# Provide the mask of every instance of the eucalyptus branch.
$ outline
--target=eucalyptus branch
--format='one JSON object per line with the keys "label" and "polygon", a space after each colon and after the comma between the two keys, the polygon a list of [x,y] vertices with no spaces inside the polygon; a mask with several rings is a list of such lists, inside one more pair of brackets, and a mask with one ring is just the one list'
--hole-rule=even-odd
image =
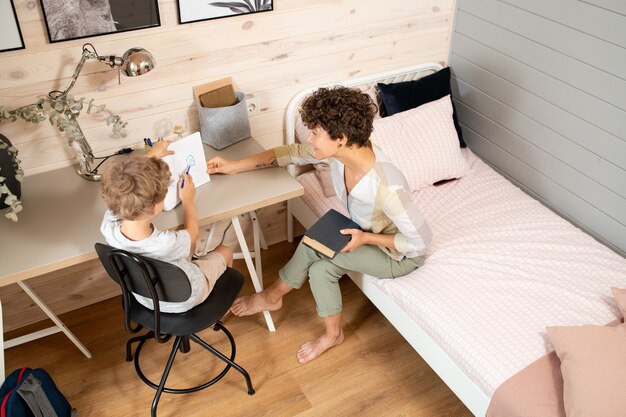
{"label": "eucalyptus branch", "polygon": [[[35,103],[16,108],[11,110],[4,106],[0,106],[0,121],[5,120],[11,122],[21,120],[31,123],[39,123],[46,120],[60,132],[67,134],[69,144],[71,148],[83,137],[77,124],[73,122],[84,110],[89,114],[107,113],[106,124],[111,127],[114,134],[122,134],[127,123],[122,120],[120,116],[106,109],[104,105],[96,105],[93,99],[88,101],[84,98],[76,99],[71,95],[60,92],[52,92],[47,96],[40,99]],[[0,201],[9,206],[4,216],[17,222],[17,214],[23,209],[20,200],[5,186],[6,178],[0,171]],[[15,177],[17,181],[21,182],[23,178],[23,171],[20,165],[20,161],[17,157],[17,149],[7,144],[0,139],[0,151],[8,152],[13,161],[16,172]]]}

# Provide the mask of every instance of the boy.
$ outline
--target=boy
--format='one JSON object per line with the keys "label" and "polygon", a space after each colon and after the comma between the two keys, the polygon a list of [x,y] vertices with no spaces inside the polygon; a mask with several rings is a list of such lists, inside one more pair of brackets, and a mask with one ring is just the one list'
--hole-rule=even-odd
{"label": "boy", "polygon": [[[221,245],[203,258],[194,261],[190,259],[194,253],[196,240],[198,236],[198,221],[195,203],[196,190],[191,176],[183,172],[184,185],[180,180],[178,188],[184,211],[184,229],[177,231],[161,231],[155,228],[151,221],[163,210],[164,201],[171,178],[168,166],[160,157],[174,153],[167,149],[169,141],[156,142],[151,152],[144,156],[133,156],[115,161],[104,173],[101,184],[102,195],[108,207],[101,226],[101,231],[110,246],[176,265],[186,273],[191,285],[191,296],[185,302],[160,302],[161,312],[176,313],[188,311],[205,300],[208,296],[217,280],[228,266],[232,266],[232,252],[229,247]],[[152,300],[135,294],[136,299],[143,305],[152,309]]]}

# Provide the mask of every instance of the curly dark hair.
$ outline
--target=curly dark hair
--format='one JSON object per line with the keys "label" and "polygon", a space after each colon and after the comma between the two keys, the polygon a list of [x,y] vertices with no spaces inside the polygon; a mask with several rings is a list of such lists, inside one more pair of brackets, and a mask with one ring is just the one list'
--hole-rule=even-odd
{"label": "curly dark hair", "polygon": [[327,131],[332,140],[339,140],[344,134],[347,139],[346,147],[354,145],[361,147],[368,146],[370,136],[373,130],[373,120],[378,108],[369,95],[359,90],[340,86],[329,88],[321,88],[317,90],[303,101],[300,111],[303,123],[310,129],[320,127]]}

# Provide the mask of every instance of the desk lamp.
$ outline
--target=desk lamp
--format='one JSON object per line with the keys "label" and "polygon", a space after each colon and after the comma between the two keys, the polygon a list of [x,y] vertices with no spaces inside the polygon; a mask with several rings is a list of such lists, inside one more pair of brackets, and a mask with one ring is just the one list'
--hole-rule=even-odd
{"label": "desk lamp", "polygon": [[66,103],[64,111],[68,118],[70,126],[67,127],[74,130],[70,143],[76,154],[79,164],[77,172],[82,178],[92,181],[99,181],[101,176],[97,171],[97,168],[93,168],[94,158],[92,150],[83,133],[77,120],[76,116],[69,107],[66,100],[61,100],[68,95],[74,86],[79,74],[83,67],[86,60],[91,59],[95,59],[108,65],[112,68],[118,67],[120,72],[127,76],[132,77],[142,75],[152,70],[155,65],[155,61],[151,53],[145,49],[136,47],[128,50],[124,53],[122,57],[112,56],[99,56],[92,44],[88,44],[83,45],[82,56],[73,74],[71,81],[64,91],[60,91],[56,90],[49,93],[50,97],[61,102]]}

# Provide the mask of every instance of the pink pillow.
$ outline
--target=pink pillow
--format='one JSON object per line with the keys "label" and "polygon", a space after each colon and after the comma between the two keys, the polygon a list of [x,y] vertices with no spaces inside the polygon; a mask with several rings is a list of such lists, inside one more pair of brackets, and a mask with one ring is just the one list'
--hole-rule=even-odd
{"label": "pink pillow", "polygon": [[621,312],[622,316],[626,322],[626,289],[621,289],[612,287],[611,289],[614,297],[617,302],[618,307]]}
{"label": "pink pillow", "polygon": [[336,195],[336,194],[332,180],[332,177],[329,165],[327,164],[314,164],[316,169],[315,174],[317,178],[322,186],[323,192],[326,197],[331,197]]}
{"label": "pink pillow", "polygon": [[469,166],[459,147],[459,140],[454,125],[452,115],[452,104],[449,95],[442,98],[394,115],[374,121],[374,131],[372,137],[373,142],[378,145],[404,174],[409,184],[411,191],[415,191],[439,181],[462,177],[469,170]]}
{"label": "pink pillow", "polygon": [[563,398],[565,410],[567,417],[623,417],[626,413],[626,396],[624,392],[626,385],[626,323],[616,326],[591,326],[548,327],[547,332],[561,362],[561,371],[564,383],[563,388]]}

